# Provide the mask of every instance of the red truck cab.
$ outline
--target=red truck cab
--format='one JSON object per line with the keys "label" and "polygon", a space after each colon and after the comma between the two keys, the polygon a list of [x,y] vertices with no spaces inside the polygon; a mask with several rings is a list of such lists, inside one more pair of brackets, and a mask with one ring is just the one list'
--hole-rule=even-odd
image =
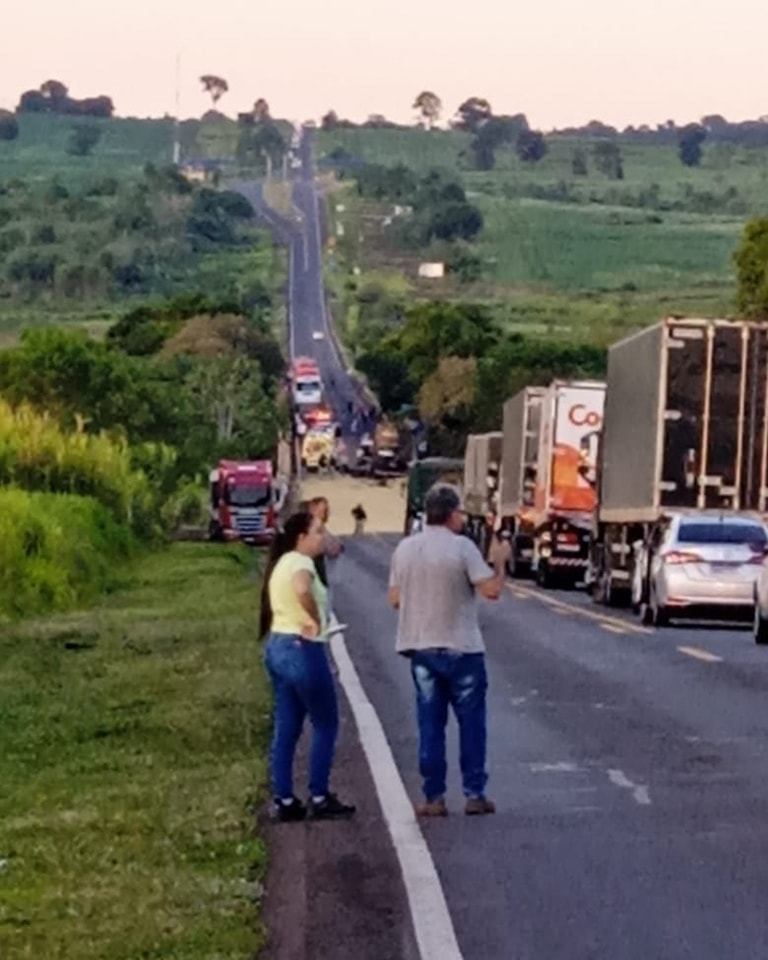
{"label": "red truck cab", "polygon": [[209,536],[212,540],[239,541],[255,545],[268,545],[275,536],[277,521],[276,491],[271,460],[262,460],[245,462],[222,460],[209,476],[210,506]]}

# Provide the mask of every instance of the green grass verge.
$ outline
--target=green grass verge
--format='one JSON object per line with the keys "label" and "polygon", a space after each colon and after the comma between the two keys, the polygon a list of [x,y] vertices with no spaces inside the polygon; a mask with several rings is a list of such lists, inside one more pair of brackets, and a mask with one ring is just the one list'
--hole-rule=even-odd
{"label": "green grass verge", "polygon": [[142,560],[129,574],[130,579],[97,610],[6,627],[0,640],[0,951],[3,960],[30,957],[71,960],[125,960],[165,958],[234,960],[253,956],[263,939],[257,903],[265,864],[265,846],[254,833],[250,804],[263,791],[270,704],[256,639],[256,573],[251,554],[242,549],[199,544],[180,544]]}

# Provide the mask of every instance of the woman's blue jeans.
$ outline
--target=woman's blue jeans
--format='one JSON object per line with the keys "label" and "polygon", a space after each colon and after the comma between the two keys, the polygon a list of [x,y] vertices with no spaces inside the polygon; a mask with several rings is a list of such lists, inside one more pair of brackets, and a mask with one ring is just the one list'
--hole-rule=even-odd
{"label": "woman's blue jeans", "polygon": [[336,692],[326,644],[304,640],[296,635],[273,633],[268,638],[265,654],[265,662],[274,690],[275,719],[271,753],[271,778],[275,797],[288,799],[293,796],[293,763],[296,749],[303,727],[305,716],[309,716],[313,731],[309,762],[309,788],[311,796],[320,797],[327,795],[338,730],[338,708]]}

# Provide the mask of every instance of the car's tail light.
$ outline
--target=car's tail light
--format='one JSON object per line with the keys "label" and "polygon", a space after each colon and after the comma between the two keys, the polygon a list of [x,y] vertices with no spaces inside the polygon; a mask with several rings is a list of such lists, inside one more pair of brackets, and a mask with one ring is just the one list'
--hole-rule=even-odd
{"label": "car's tail light", "polygon": [[665,555],[663,559],[665,564],[670,565],[681,565],[685,564],[698,563],[702,562],[702,557],[697,553],[686,551],[672,551]]}

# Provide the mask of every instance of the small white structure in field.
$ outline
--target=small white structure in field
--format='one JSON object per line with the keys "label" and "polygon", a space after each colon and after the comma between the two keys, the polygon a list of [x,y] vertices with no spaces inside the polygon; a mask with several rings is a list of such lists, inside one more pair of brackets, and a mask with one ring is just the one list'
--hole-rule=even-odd
{"label": "small white structure in field", "polygon": [[442,262],[426,262],[420,264],[418,270],[418,275],[420,278],[431,279],[442,279],[445,275],[445,264]]}

